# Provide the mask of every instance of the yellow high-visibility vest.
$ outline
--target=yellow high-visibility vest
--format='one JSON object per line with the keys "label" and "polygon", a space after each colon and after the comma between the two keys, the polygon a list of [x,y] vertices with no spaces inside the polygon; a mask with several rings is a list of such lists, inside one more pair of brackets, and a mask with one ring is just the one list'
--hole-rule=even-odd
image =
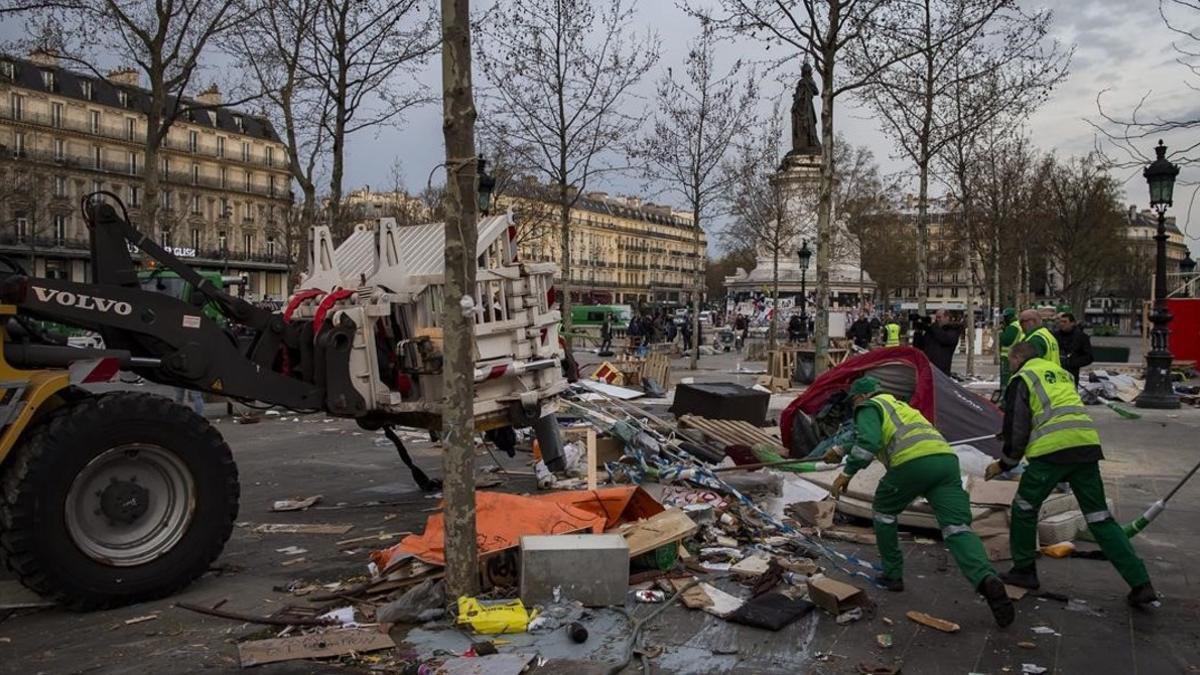
{"label": "yellow high-visibility vest", "polygon": [[863,405],[874,405],[880,410],[882,419],[882,450],[879,454],[882,462],[890,468],[898,466],[919,457],[937,454],[954,454],[953,450],[941,434],[919,411],[889,394],[879,394],[866,401]]}
{"label": "yellow high-visibility vest", "polygon": [[889,347],[900,346],[900,335],[901,329],[899,325],[895,323],[889,323],[884,326],[885,336],[885,346]]}
{"label": "yellow high-visibility vest", "polygon": [[1068,448],[1100,444],[1099,435],[1077,391],[1075,381],[1069,373],[1056,364],[1046,359],[1034,358],[1026,362],[1016,375],[1024,381],[1030,392],[1029,402],[1033,420],[1029,443],[1025,452],[1026,457],[1033,458],[1050,454]]}

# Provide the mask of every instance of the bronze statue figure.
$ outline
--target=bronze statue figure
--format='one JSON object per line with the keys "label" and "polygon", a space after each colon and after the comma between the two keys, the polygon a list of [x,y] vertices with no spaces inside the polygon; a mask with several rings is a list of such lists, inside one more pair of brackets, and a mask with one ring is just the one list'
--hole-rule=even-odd
{"label": "bronze statue figure", "polygon": [[813,99],[817,96],[818,91],[813,78],[811,66],[806,61],[802,67],[801,77],[796,86],[791,110],[792,132],[792,148],[787,155],[821,155],[822,148],[817,129],[817,121]]}

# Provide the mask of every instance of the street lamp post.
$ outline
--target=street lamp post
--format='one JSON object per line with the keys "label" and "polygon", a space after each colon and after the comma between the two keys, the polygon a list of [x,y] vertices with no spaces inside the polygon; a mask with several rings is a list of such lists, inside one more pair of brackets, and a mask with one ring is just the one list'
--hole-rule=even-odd
{"label": "street lamp post", "polygon": [[1167,308],[1166,244],[1167,236],[1165,231],[1166,211],[1172,204],[1172,190],[1179,168],[1165,158],[1166,147],[1161,140],[1155,148],[1157,158],[1142,172],[1149,185],[1151,206],[1157,213],[1154,310],[1150,318],[1153,324],[1151,335],[1151,350],[1146,356],[1145,388],[1135,401],[1135,405],[1140,408],[1165,409],[1176,409],[1180,407],[1179,398],[1175,395],[1170,379],[1170,373],[1173,357],[1168,348],[1168,325],[1172,318]]}
{"label": "street lamp post", "polygon": [[801,248],[797,252],[802,276],[801,283],[801,318],[802,328],[801,339],[807,340],[808,321],[807,314],[806,274],[811,258],[812,252],[808,246],[807,240],[803,240]]}

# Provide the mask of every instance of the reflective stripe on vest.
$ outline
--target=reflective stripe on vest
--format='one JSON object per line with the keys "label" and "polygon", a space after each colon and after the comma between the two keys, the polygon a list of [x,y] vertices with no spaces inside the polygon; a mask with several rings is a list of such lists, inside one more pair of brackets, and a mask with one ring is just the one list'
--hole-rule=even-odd
{"label": "reflective stripe on vest", "polygon": [[900,346],[900,325],[893,323],[889,323],[884,326],[886,335],[885,342],[885,346]]}
{"label": "reflective stripe on vest", "polygon": [[[1025,336],[1019,321],[1013,321],[1008,326],[1016,329],[1017,333],[1017,337],[1013,343],[1014,345],[1024,340]],[[1001,342],[999,349],[999,354],[1001,359],[1007,358],[1010,348],[1011,350],[1012,345],[1005,345]]]}
{"label": "reflective stripe on vest", "polygon": [[898,466],[913,459],[928,455],[954,453],[942,435],[922,416],[920,412],[889,394],[881,394],[869,399],[868,404],[874,404],[882,412],[883,448],[880,460],[889,468]]}
{"label": "reflective stripe on vest", "polygon": [[1072,447],[1099,445],[1100,439],[1093,422],[1088,414],[1076,389],[1074,379],[1065,370],[1045,359],[1035,358],[1026,362],[1017,374],[1024,380],[1031,394],[1030,401],[1033,427],[1025,455],[1030,459]]}
{"label": "reflective stripe on vest", "polygon": [[1056,339],[1051,332],[1044,327],[1039,327],[1038,329],[1025,336],[1022,341],[1028,342],[1035,336],[1039,337],[1046,345],[1046,353],[1042,358],[1057,366],[1061,366],[1061,361],[1058,344]]}

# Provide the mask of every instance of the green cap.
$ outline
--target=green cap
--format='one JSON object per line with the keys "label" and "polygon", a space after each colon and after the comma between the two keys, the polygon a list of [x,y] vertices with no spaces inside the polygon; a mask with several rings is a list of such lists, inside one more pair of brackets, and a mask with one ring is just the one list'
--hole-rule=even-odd
{"label": "green cap", "polygon": [[880,383],[875,377],[867,375],[860,378],[853,382],[849,390],[850,395],[854,396],[859,395],[866,395],[878,393],[881,389]]}
{"label": "green cap", "polygon": [[1007,320],[1012,320],[1016,318],[1017,314],[1016,309],[1011,307],[1003,309],[1003,317]]}

